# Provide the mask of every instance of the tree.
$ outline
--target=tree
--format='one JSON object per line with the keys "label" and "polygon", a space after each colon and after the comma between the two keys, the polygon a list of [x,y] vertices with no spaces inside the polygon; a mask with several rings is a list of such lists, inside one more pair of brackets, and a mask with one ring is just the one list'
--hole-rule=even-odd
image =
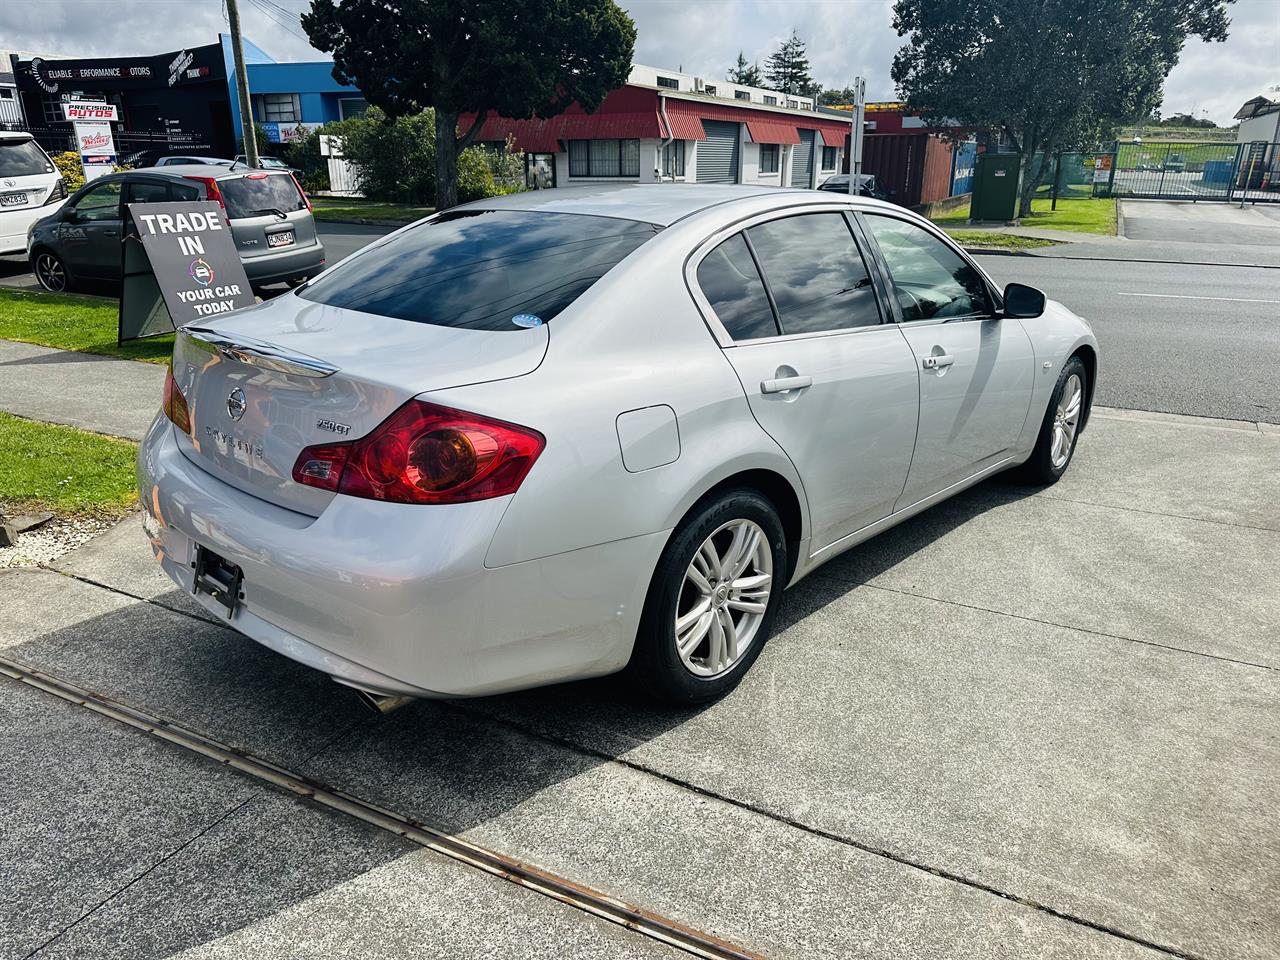
{"label": "tree", "polygon": [[930,124],[1001,130],[1022,156],[1023,185],[1018,215],[1029,215],[1032,193],[1046,175],[1054,150],[1091,147],[1113,137],[1118,124],[1147,116],[1161,101],[1163,84],[1188,37],[1197,36],[1206,41],[1223,41],[1227,35],[1226,4],[1235,0],[895,0],[893,26],[907,41],[895,56],[891,74],[904,101]]}
{"label": "tree", "polygon": [[[340,0],[312,0],[310,10],[302,15],[302,24],[313,46],[334,55],[334,79],[358,86],[366,99],[392,119],[435,107],[436,206],[442,210],[457,203],[457,155],[472,142],[490,113],[519,119],[556,116],[575,101],[588,113],[598,107],[608,92],[624,85],[629,75],[636,33],[632,19],[611,0]],[[475,114],[466,131],[458,132],[458,120],[461,113]]]}
{"label": "tree", "polygon": [[832,88],[821,90],[816,99],[818,105],[833,106],[854,104],[856,97],[856,91],[851,87],[844,88]]}
{"label": "tree", "polygon": [[735,66],[728,71],[726,79],[737,84],[754,87],[763,87],[764,81],[757,63],[748,63],[743,52],[740,49]]}
{"label": "tree", "polygon": [[810,66],[806,54],[806,45],[793,30],[789,39],[780,43],[778,49],[766,59],[765,72],[769,87],[783,93],[794,95],[815,96],[820,88],[813,80],[809,72]]}

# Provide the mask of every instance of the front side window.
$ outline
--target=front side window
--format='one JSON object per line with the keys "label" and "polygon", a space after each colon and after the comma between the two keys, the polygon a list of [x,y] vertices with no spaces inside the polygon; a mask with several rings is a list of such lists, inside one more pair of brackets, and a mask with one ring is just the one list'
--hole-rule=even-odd
{"label": "front side window", "polygon": [[569,140],[569,173],[571,177],[605,177],[618,178],[639,177],[639,139],[620,140]]}
{"label": "front side window", "polygon": [[837,161],[837,147],[824,146],[822,149],[822,157],[821,161],[823,170],[831,170],[835,169]]}
{"label": "front side window", "polygon": [[92,188],[78,199],[75,206],[75,217],[77,222],[93,222],[119,219],[120,213],[121,182],[113,181]]}
{"label": "front side window", "polygon": [[649,223],[605,217],[525,211],[466,210],[446,213],[412,226],[390,238],[373,245],[324,272],[297,294],[304,299],[374,315],[456,328],[517,332],[524,327],[552,320],[603,275],[661,229]]}
{"label": "front side window", "polygon": [[681,177],[685,175],[685,142],[681,140],[676,140],[663,148],[663,175],[671,177]]}
{"label": "front side window", "polygon": [[777,173],[779,170],[779,161],[780,147],[776,144],[762,144],[760,147],[760,173]]}
{"label": "front side window", "polygon": [[976,269],[942,241],[921,227],[899,219],[877,215],[867,215],[866,223],[887,264],[895,297],[901,307],[904,321],[931,319],[950,319],[990,315],[991,307],[985,282]]}
{"label": "front side window", "polygon": [[134,181],[127,184],[125,203],[137,203],[168,202],[170,198],[168,185],[151,181]]}
{"label": "front side window", "polygon": [[783,334],[796,334],[877,325],[881,322],[870,275],[847,222],[841,213],[819,213],[792,216],[751,227],[746,232],[758,258],[762,272],[777,307],[779,324]]}
{"label": "front side window", "polygon": [[700,263],[697,273],[698,285],[732,339],[738,341],[775,336],[779,331],[758,270],[742,234],[736,234],[712,250]]}

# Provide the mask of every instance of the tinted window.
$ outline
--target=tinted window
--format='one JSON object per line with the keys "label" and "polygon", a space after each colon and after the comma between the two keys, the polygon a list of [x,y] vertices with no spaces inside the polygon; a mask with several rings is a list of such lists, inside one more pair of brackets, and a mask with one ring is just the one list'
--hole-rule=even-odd
{"label": "tinted window", "polygon": [[231,177],[218,180],[218,187],[223,196],[229,220],[272,214],[277,210],[285,214],[306,208],[306,203],[291,176],[278,174],[265,174],[258,172],[239,177]]}
{"label": "tinted window", "polygon": [[119,206],[122,186],[121,181],[113,181],[92,188],[76,201],[75,210],[77,221],[97,221],[117,219],[121,216]]}
{"label": "tinted window", "polygon": [[752,227],[747,231],[776,304],[782,333],[791,334],[841,329],[880,324],[880,319],[870,276],[847,223],[840,213],[822,213],[789,217]]}
{"label": "tinted window", "polygon": [[737,234],[720,244],[704,258],[698,268],[697,277],[700,288],[728,333],[735,341],[778,335],[776,322],[758,271],[742,235]]}
{"label": "tinted window", "polygon": [[203,189],[192,184],[187,184],[175,183],[171,185],[173,201],[178,201],[199,200],[204,198],[204,194]]}
{"label": "tinted window", "polygon": [[13,177],[33,175],[53,172],[54,168],[43,152],[32,139],[22,141],[0,141],[0,176]]}
{"label": "tinted window", "polygon": [[417,322],[485,330],[518,330],[512,319],[526,314],[549,322],[629,253],[656,234],[658,228],[650,224],[604,217],[512,211],[457,211],[420,223],[326,271],[299,293],[303,298],[331,305]]}
{"label": "tinted window", "polygon": [[168,185],[161,183],[142,181],[128,182],[125,203],[132,203],[166,202],[170,199]]}
{"label": "tinted window", "polygon": [[887,263],[895,296],[901,306],[904,321],[938,318],[950,318],[989,314],[990,310],[985,283],[979,273],[958,254],[939,239],[920,227],[902,220],[869,214],[866,222]]}

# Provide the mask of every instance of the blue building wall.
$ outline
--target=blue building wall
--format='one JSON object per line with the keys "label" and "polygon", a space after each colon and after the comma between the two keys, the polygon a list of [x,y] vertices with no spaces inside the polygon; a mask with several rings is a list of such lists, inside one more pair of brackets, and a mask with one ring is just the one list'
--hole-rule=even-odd
{"label": "blue building wall", "polygon": [[[280,63],[246,39],[244,45],[250,92],[254,96],[269,93],[298,93],[302,123],[322,123],[340,119],[339,99],[362,97],[357,87],[337,82],[332,75],[333,63],[324,61]],[[234,135],[237,140],[241,139],[243,127],[235,83],[234,61],[228,36],[224,34],[219,36],[223,46],[230,89]]]}

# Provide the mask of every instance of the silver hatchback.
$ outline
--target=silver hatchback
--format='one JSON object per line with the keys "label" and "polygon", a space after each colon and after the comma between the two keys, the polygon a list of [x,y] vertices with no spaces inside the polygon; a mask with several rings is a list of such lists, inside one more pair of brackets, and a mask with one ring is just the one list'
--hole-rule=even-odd
{"label": "silver hatchback", "polygon": [[689,704],[723,695],[743,677],[769,637],[782,591],[840,552],[991,475],[1017,466],[1032,483],[1051,483],[1065,472],[1087,420],[1098,369],[1098,345],[1087,323],[1027,286],[1000,289],[929,222],[888,203],[821,192],[667,184],[537,191],[452,209],[390,234],[289,295],[179,332],[162,412],[140,448],[138,475],[148,534],[163,570],[232,628],[387,705],[412,697],[481,695],[627,670],[651,692]]}

